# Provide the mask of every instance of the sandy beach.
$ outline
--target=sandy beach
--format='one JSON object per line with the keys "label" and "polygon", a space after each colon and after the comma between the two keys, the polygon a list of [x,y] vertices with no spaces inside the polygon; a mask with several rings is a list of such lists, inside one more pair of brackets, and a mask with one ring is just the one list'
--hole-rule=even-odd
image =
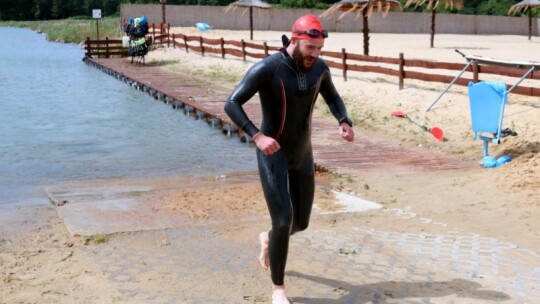
{"label": "sandy beach", "polygon": [[[540,199],[538,174],[539,158],[538,97],[510,94],[502,128],[509,127],[519,135],[506,137],[500,145],[489,145],[490,156],[499,157],[506,154],[512,158],[512,162],[490,171],[479,165],[482,159],[482,142],[474,139],[472,135],[467,87],[453,85],[429,112],[423,112],[449,84],[405,80],[404,90],[398,90],[398,78],[379,74],[350,72],[348,81],[344,81],[340,71],[335,70],[333,80],[356,123],[357,132],[368,131],[380,137],[423,149],[478,163],[477,167],[471,167],[467,172],[433,173],[407,177],[358,176],[359,181],[350,185],[362,197],[377,201],[387,201],[398,200],[405,204],[419,204],[415,208],[426,208],[425,212],[435,212],[446,220],[455,216],[456,224],[474,227],[490,233],[499,229],[490,225],[499,225],[502,221],[511,220],[501,227],[500,232],[505,234],[514,229],[525,229],[514,236],[532,236],[527,245],[537,248],[538,226],[534,223],[539,213]],[[492,36],[436,35],[434,49],[429,48],[429,35],[409,35],[371,34],[371,55],[396,58],[399,52],[404,53],[405,57],[432,61],[466,63],[465,59],[453,50],[458,49],[466,54],[503,59],[535,61],[540,50],[540,40],[535,36],[532,41],[520,36]],[[209,55],[203,58],[198,55],[168,48],[159,48],[148,57],[155,62],[163,60],[171,63],[164,67],[172,70],[187,71],[203,79],[218,78],[220,82],[238,78],[256,61],[225,60]],[[342,33],[332,33],[325,44],[325,49],[335,51],[345,48],[351,53],[362,54],[362,38],[360,34]],[[201,33],[195,28],[181,28],[173,30],[189,35],[239,40],[249,37],[249,32],[218,30]],[[412,117],[431,126],[437,126],[444,130],[445,142],[438,141],[412,123],[392,116],[394,110],[400,110]],[[279,45],[279,37],[284,33],[274,32],[254,32],[255,41],[266,41],[272,45]],[[372,183],[375,178],[380,184],[381,194],[363,190],[363,178]],[[511,85],[519,79],[485,74],[480,80],[505,81]],[[524,80],[521,85],[538,86],[538,81]],[[458,71],[445,71],[454,77]],[[324,106],[319,106],[318,110],[325,111]],[[420,184],[422,191],[416,190]],[[392,189],[409,189],[397,191]],[[466,202],[466,206],[458,205]]]}
{"label": "sandy beach", "polygon": [[[430,271],[430,280],[447,283],[435,284],[438,292],[423,290],[424,280],[389,271],[385,277],[353,275],[354,265],[374,264],[369,258],[380,254],[381,262],[390,249],[379,243],[379,251],[337,256],[335,270],[324,260],[319,265],[309,260],[315,255],[326,256],[325,248],[310,245],[339,243],[340,235],[350,240],[379,233],[458,237],[471,235],[489,239],[513,249],[501,252],[502,259],[519,260],[537,271],[540,266],[540,130],[540,98],[510,94],[503,125],[515,131],[517,135],[504,138],[499,145],[490,145],[490,154],[496,157],[507,155],[513,160],[497,168],[486,169],[481,166],[482,142],[472,137],[468,97],[466,87],[453,86],[428,113],[423,112],[448,84],[406,80],[404,90],[398,90],[398,78],[379,74],[350,72],[347,82],[341,76],[341,71],[332,70],[333,80],[355,122],[355,131],[403,145],[465,161],[471,165],[465,169],[401,174],[379,172],[350,175],[318,173],[316,202],[320,208],[304,237],[300,236],[290,251],[290,295],[296,303],[348,303],[345,295],[356,295],[356,303],[370,303],[373,298],[358,296],[374,290],[384,290],[380,303],[422,302],[426,297],[429,303],[527,303],[517,290],[500,288],[499,283],[512,274],[512,270],[500,270],[498,274],[468,277],[459,272]],[[137,198],[152,206],[154,212],[182,217],[186,221],[183,228],[120,233],[105,236],[105,241],[70,235],[54,207],[16,208],[11,211],[12,216],[0,230],[0,303],[269,303],[269,278],[257,265],[258,233],[270,225],[257,174],[252,174],[223,183],[213,177],[196,187],[173,187],[183,181],[145,181],[142,185],[169,185]],[[491,36],[435,35],[435,48],[429,48],[429,35],[371,34],[370,55],[397,58],[400,52],[407,58],[467,64],[465,59],[453,50],[458,49],[466,54],[515,60],[539,61],[540,37]],[[146,62],[177,73],[188,74],[202,81],[231,90],[255,60],[225,59],[210,55],[205,56],[173,48],[157,47],[148,54]],[[339,213],[340,207],[332,196],[332,191],[341,191],[382,205],[382,209],[356,213]],[[360,33],[330,33],[324,50],[362,53],[362,37]],[[249,38],[249,31],[212,30],[201,34],[196,28],[173,28],[172,32],[189,35],[236,40]],[[392,116],[394,110],[400,110],[414,118],[444,130],[445,141],[436,141],[431,135],[405,119]],[[277,46],[283,33],[254,31],[255,41]],[[339,285],[306,291],[307,286],[325,285],[316,279],[306,282],[311,274],[341,281]],[[533,282],[528,290],[530,303],[540,299],[539,282]],[[388,263],[411,265],[404,251]],[[325,289],[335,296],[330,300],[313,299],[314,294]],[[524,80],[523,85],[539,87],[539,81]],[[488,79],[515,82],[517,78],[495,77]],[[339,264],[341,259],[355,259],[355,264]],[[427,263],[410,266],[420,269],[431,269]],[[339,274],[340,267],[351,272],[349,277]],[[317,112],[328,113],[320,100]],[[214,261],[205,264],[198,257]]]}

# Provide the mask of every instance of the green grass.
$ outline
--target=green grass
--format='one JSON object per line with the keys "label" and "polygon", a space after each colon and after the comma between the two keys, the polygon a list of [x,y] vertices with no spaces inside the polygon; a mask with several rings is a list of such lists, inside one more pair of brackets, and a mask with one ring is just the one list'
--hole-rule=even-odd
{"label": "green grass", "polygon": [[180,60],[150,60],[152,61],[148,62],[154,66],[164,66],[178,64],[180,63]]}
{"label": "green grass", "polygon": [[223,81],[234,84],[239,82],[243,77],[244,72],[232,67],[224,67],[220,64],[211,64],[210,67],[210,72],[206,73],[209,78],[214,81],[222,82]]}
{"label": "green grass", "polygon": [[[27,28],[45,33],[48,41],[56,41],[70,43],[81,43],[89,37],[91,39],[96,39],[97,34],[96,27],[96,20],[75,17],[61,20],[33,21],[0,21],[0,27],[10,27]],[[121,39],[123,33],[119,17],[106,17],[98,20],[99,30],[99,36],[101,40],[107,37],[110,39]]]}
{"label": "green grass", "polygon": [[99,244],[101,244],[106,242],[110,239],[109,238],[106,234],[100,233],[94,235],[85,237],[83,240],[84,245],[88,245],[92,243]]}

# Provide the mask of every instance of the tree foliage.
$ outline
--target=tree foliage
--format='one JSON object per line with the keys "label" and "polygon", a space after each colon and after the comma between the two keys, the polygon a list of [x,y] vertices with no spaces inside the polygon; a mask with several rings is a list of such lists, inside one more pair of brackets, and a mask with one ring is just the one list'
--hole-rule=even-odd
{"label": "tree foliage", "polygon": [[[512,5],[520,2],[522,0],[463,0],[463,8],[460,10],[448,8],[441,0],[437,10],[438,13],[442,13],[476,15],[490,15],[507,16],[508,11]],[[427,8],[426,4],[416,7],[415,4],[403,9],[406,12],[431,12]],[[540,8],[533,9],[533,16],[540,17]],[[404,6],[408,0],[401,0],[402,6]]]}
{"label": "tree foliage", "polygon": [[[111,16],[119,13],[120,4],[125,3],[152,4],[159,4],[159,0],[15,0],[0,0],[0,20],[38,20],[61,19],[77,16],[83,16],[90,17],[93,9],[102,9],[102,16]],[[460,11],[447,9],[441,4],[437,11],[441,13],[452,13],[482,15],[506,15],[511,5],[519,2],[521,0],[464,0],[464,8]],[[301,8],[326,9],[338,0],[267,0],[267,2],[277,7],[288,8]],[[178,5],[216,5],[225,6],[236,0],[167,0],[167,4]],[[410,12],[427,12],[426,4],[416,8],[412,6],[403,10]],[[540,17],[540,9],[534,9],[533,16]],[[403,6],[408,0],[401,0]]]}

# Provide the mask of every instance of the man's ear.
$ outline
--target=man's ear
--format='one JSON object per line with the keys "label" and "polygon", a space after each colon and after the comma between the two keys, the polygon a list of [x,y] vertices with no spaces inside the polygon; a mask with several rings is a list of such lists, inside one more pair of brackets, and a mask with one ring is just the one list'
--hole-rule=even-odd
{"label": "man's ear", "polygon": [[290,40],[286,35],[282,35],[281,39],[282,41],[283,47],[285,47],[285,48],[289,45],[290,41]]}
{"label": "man's ear", "polygon": [[291,37],[291,40],[290,38],[289,44],[296,45],[299,39],[296,37]]}

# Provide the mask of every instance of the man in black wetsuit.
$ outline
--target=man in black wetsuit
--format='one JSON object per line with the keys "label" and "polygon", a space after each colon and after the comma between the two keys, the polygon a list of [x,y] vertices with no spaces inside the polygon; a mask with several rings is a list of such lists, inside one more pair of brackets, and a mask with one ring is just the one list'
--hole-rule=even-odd
{"label": "man in black wetsuit", "polygon": [[[233,91],[225,104],[225,111],[235,123],[252,138],[257,147],[258,166],[263,190],[272,221],[272,229],[259,235],[261,246],[260,262],[264,269],[270,268],[273,290],[272,296],[273,304],[289,303],[284,287],[284,276],[290,235],[306,229],[308,225],[314,197],[314,163],[311,142],[311,121],[314,104],[320,92],[323,96],[332,114],[338,121],[339,131],[344,140],[350,141],[354,140],[354,132],[343,101],[334,87],[328,66],[319,56],[328,34],[319,19],[313,15],[306,15],[297,19],[292,29],[292,36],[290,42],[283,50],[268,57],[252,66],[243,79]],[[252,122],[241,106],[259,92],[262,111],[262,122],[259,130]]]}

